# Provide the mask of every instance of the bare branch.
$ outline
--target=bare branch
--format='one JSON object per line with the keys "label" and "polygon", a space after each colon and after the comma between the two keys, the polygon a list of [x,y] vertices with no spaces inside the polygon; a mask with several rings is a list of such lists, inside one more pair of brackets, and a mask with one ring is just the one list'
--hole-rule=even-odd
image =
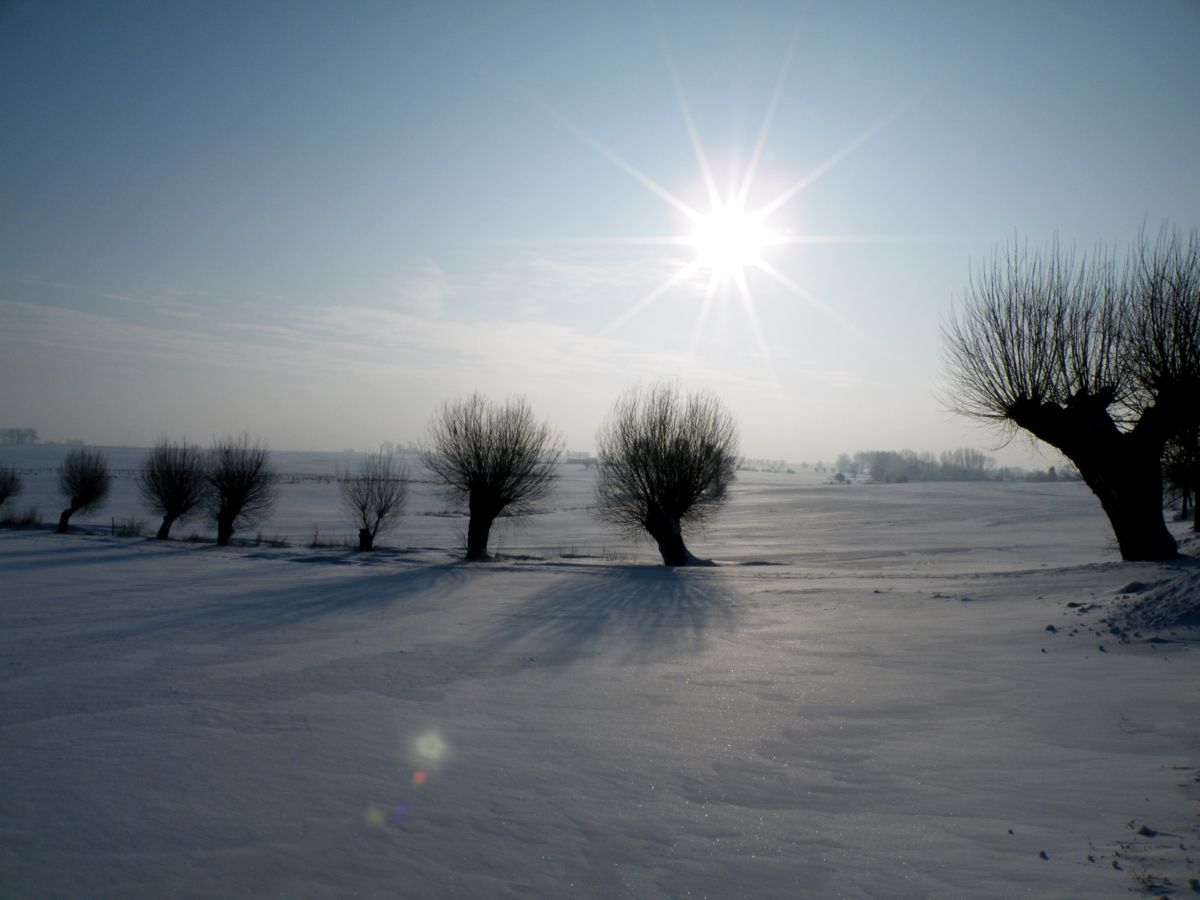
{"label": "bare branch", "polygon": [[359,550],[372,551],[377,535],[395,526],[402,512],[408,491],[407,469],[397,462],[393,454],[381,451],[364,458],[356,474],[347,473],[338,480],[344,508],[359,529]]}
{"label": "bare branch", "polygon": [[1125,323],[1127,364],[1141,410],[1154,409],[1154,415],[1144,416],[1146,427],[1161,429],[1169,438],[1200,423],[1200,233],[1194,228],[1185,238],[1176,230],[1164,225],[1153,244],[1142,233],[1133,258],[1132,289],[1135,301],[1129,306]]}
{"label": "bare branch", "polygon": [[1013,245],[973,273],[963,304],[953,312],[943,329],[948,380],[947,401],[953,410],[978,419],[1000,423],[1012,420],[1014,408],[1045,403],[1061,406],[1090,400],[1108,407],[1127,397],[1127,378],[1120,359],[1121,325],[1127,294],[1125,280],[1110,257],[1101,253],[1076,261],[1074,253],[1064,252],[1055,242],[1044,254]]}

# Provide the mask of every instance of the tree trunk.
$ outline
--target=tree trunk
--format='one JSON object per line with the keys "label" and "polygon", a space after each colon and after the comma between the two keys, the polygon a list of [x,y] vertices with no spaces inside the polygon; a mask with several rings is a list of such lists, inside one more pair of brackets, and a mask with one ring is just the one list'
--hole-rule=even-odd
{"label": "tree trunk", "polygon": [[373,551],[373,535],[370,529],[363,528],[358,531],[359,539],[358,549],[360,552]]}
{"label": "tree trunk", "polygon": [[466,560],[471,561],[488,559],[487,548],[491,525],[494,519],[494,515],[488,515],[485,511],[472,511],[470,515],[467,540]]}
{"label": "tree trunk", "polygon": [[234,517],[226,513],[219,513],[217,517],[217,545],[222,546],[227,545],[230,541],[234,532]]}
{"label": "tree trunk", "polygon": [[1171,559],[1178,555],[1177,544],[1167,528],[1163,512],[1161,478],[1159,469],[1152,459],[1140,458],[1141,454],[1131,453],[1109,454],[1102,450],[1089,457],[1081,454],[1073,458],[1086,482],[1100,501],[1116,537],[1122,558],[1127,561],[1151,561]]}
{"label": "tree trunk", "polygon": [[684,566],[693,561],[693,557],[687,549],[682,538],[681,529],[679,522],[666,514],[662,514],[646,528],[657,544],[664,566]]}
{"label": "tree trunk", "polygon": [[1107,393],[1074,396],[1066,407],[1025,399],[1009,407],[1009,417],[1020,426],[1063,452],[1075,465],[1100,502],[1110,522],[1124,561],[1151,561],[1172,559],[1178,556],[1177,544],[1166,526],[1163,509],[1162,454],[1169,434],[1161,411],[1152,407],[1144,411],[1133,431],[1121,432],[1106,410],[1113,400]]}
{"label": "tree trunk", "polygon": [[[1200,531],[1200,465],[1193,465],[1190,480],[1190,491],[1192,503],[1193,521],[1193,530]],[[1200,449],[1196,452],[1200,453]],[[1194,455],[1193,459],[1197,459]]]}
{"label": "tree trunk", "polygon": [[61,513],[56,533],[61,534],[67,533],[69,519],[78,508],[73,502],[72,505],[66,509]]}
{"label": "tree trunk", "polygon": [[164,518],[156,534],[156,540],[168,540],[170,529],[176,519],[176,516],[166,515]]}

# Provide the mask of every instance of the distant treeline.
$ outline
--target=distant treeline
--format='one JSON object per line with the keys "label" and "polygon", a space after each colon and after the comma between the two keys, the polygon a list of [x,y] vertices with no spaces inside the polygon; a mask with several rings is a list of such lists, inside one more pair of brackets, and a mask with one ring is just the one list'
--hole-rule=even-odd
{"label": "distant treeline", "polygon": [[794,470],[790,469],[785,460],[779,459],[761,458],[739,457],[736,470],[758,472],[756,471],[794,474]]}
{"label": "distant treeline", "polygon": [[1017,467],[997,467],[994,458],[974,448],[959,448],[936,455],[930,452],[918,452],[910,450],[890,451],[859,451],[852,456],[842,453],[833,467],[834,474],[842,479],[863,477],[881,483],[929,482],[934,481],[1052,481],[1062,479],[1078,479],[1080,475],[1072,469],[1061,471],[1052,466],[1045,470],[1028,470]]}
{"label": "distant treeline", "polygon": [[37,443],[38,439],[38,433],[36,429],[32,428],[0,428],[0,444],[8,445],[19,444],[30,444]]}

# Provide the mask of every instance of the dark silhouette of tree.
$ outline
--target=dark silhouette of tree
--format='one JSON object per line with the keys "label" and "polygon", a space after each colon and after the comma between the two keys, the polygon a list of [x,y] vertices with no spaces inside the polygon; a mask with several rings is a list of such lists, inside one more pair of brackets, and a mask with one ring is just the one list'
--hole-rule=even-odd
{"label": "dark silhouette of tree", "polygon": [[393,453],[382,451],[365,457],[356,473],[343,475],[339,480],[339,488],[345,509],[358,527],[359,551],[372,551],[377,536],[395,525],[402,513],[408,491],[407,468],[397,463]]}
{"label": "dark silhouette of tree", "polygon": [[237,437],[229,436],[216,440],[210,452],[206,471],[210,490],[208,501],[209,510],[216,520],[218,545],[228,545],[237,526],[267,515],[276,500],[278,476],[271,464],[269,450],[258,439],[252,441],[247,433]]}
{"label": "dark silhouette of tree", "polygon": [[734,420],[716,397],[698,392],[684,396],[674,385],[657,385],[646,389],[634,388],[620,397],[597,435],[598,480],[597,505],[599,515],[633,533],[646,532],[655,540],[665,566],[680,566],[699,562],[684,545],[682,526],[703,521],[724,503],[737,466],[737,429]]}
{"label": "dark silhouette of tree", "polygon": [[448,489],[453,497],[468,504],[469,515],[466,560],[486,559],[491,525],[500,513],[521,514],[549,491],[563,446],[547,424],[536,420],[526,399],[517,397],[496,405],[477,393],[464,400],[445,403],[429,423],[427,448],[421,451],[421,460]]}
{"label": "dark silhouette of tree", "polygon": [[186,443],[176,444],[164,438],[159,440],[146,456],[139,479],[139,490],[145,505],[163,518],[155,539],[166,540],[175,521],[186,517],[202,508],[209,495],[209,483],[205,469],[206,459],[204,452],[200,447]]}
{"label": "dark silhouette of tree", "polygon": [[57,528],[57,533],[67,533],[70,517],[77,512],[88,510],[101,504],[108,495],[111,485],[111,478],[104,455],[98,451],[76,449],[69,452],[59,467],[58,474],[59,491],[69,499],[69,506],[62,512]]}
{"label": "dark silhouette of tree", "polygon": [[1194,230],[1186,238],[1165,226],[1153,243],[1143,234],[1126,264],[1103,253],[1079,259],[1056,244],[1042,253],[1014,247],[977,270],[960,308],[944,327],[949,405],[962,414],[1028,432],[1065,453],[1103,505],[1125,560],[1156,560],[1174,557],[1178,550],[1163,518],[1161,461],[1166,443],[1200,418],[1200,256],[1200,238]]}
{"label": "dark silhouette of tree", "polygon": [[22,487],[22,482],[15,468],[6,466],[0,466],[0,505],[17,496],[21,493]]}
{"label": "dark silhouette of tree", "polygon": [[1200,497],[1196,496],[1200,484],[1200,427],[1193,427],[1176,436],[1167,446],[1163,460],[1164,479],[1168,487],[1180,500],[1180,517],[1187,520],[1190,510],[1193,520],[1193,530],[1200,531]]}

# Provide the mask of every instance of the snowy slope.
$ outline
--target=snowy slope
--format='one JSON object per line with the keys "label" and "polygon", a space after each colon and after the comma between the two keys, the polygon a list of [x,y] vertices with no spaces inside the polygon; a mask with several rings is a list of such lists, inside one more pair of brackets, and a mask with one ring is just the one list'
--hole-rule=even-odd
{"label": "snowy slope", "polygon": [[[586,515],[590,474],[571,467],[547,512],[501,534],[503,560],[467,566],[453,559],[453,518],[412,514],[376,557],[335,550],[151,542],[98,533],[0,532],[0,897],[906,897],[1121,896],[1163,877],[1185,893],[1196,874],[1200,655],[1188,628],[1164,643],[1110,633],[1103,618],[1136,598],[1121,589],[1193,579],[1192,564],[1120,564],[1096,503],[1080,485],[821,485],[769,474],[744,476],[729,510],[691,545],[721,567],[673,572],[654,566],[650,547],[613,535]],[[296,516],[265,526],[301,536],[308,527]],[[296,507],[321,512],[311,495]]]}

